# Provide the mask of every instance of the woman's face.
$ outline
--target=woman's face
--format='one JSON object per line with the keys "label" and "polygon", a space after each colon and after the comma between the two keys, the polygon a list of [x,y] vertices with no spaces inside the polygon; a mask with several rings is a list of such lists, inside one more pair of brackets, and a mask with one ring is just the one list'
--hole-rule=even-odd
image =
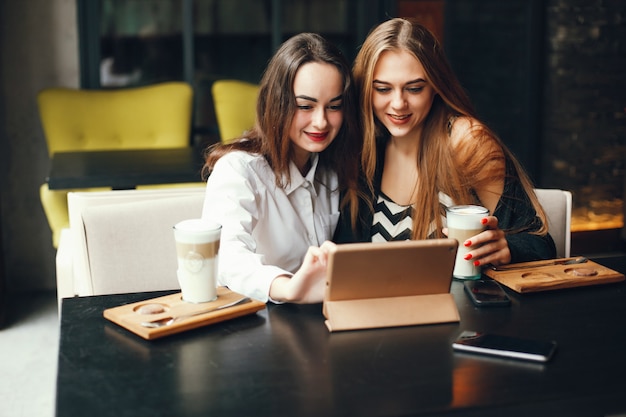
{"label": "woman's face", "polygon": [[289,129],[289,136],[294,146],[295,162],[301,172],[308,162],[310,154],[314,152],[321,152],[329,146],[338,134],[343,122],[343,77],[335,66],[323,63],[312,62],[303,65],[299,68],[296,74],[293,87],[297,107]]}
{"label": "woman's face", "polygon": [[431,108],[435,94],[434,90],[428,81],[422,64],[412,55],[405,51],[384,51],[380,56],[375,66],[373,76],[372,103],[374,115],[389,131],[393,137],[413,137],[421,132],[423,123]]}

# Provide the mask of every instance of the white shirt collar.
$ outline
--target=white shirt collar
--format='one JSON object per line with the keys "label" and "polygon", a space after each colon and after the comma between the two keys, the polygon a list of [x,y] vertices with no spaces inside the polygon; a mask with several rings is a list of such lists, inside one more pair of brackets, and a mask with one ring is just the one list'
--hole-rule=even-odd
{"label": "white shirt collar", "polygon": [[[285,191],[288,195],[298,188],[305,186],[305,188],[307,183],[311,185],[311,192],[316,195],[315,187],[313,187],[316,171],[318,165],[319,159],[319,154],[313,153],[310,158],[311,163],[311,167],[304,178],[292,160],[290,163],[289,166],[290,179],[290,183],[285,186]],[[286,182],[286,178],[283,177],[283,181]]]}

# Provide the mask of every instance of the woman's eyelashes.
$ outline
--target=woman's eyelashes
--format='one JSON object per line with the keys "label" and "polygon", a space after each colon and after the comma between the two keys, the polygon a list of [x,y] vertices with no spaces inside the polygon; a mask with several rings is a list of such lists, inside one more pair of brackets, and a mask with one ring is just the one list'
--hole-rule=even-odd
{"label": "woman's eyelashes", "polygon": [[406,89],[409,93],[416,94],[420,93],[425,88],[422,86],[418,87],[407,87],[407,89]]}
{"label": "woman's eyelashes", "polygon": [[[333,103],[325,107],[327,109],[331,111],[340,111],[343,109],[343,105],[342,101],[337,103]],[[313,110],[315,106],[314,105],[304,104],[300,104],[296,107],[300,110],[304,111],[308,111]]]}
{"label": "woman's eyelashes", "polygon": [[328,106],[327,108],[332,111],[339,111],[343,109],[343,102],[337,102],[339,103],[334,103]]}
{"label": "woman's eyelashes", "polygon": [[[404,90],[411,94],[418,94],[423,91],[424,87],[425,86],[412,86],[408,87],[405,87]],[[374,89],[377,93],[382,94],[386,94],[392,91],[392,88],[388,87],[374,87]]]}

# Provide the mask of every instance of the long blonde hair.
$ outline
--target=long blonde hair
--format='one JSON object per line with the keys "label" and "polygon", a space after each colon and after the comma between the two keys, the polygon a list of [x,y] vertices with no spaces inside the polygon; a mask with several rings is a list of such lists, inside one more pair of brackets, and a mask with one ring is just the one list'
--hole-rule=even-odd
{"label": "long blonde hair", "polygon": [[[543,235],[547,233],[547,222],[545,214],[534,193],[532,183],[517,160],[495,133],[479,120],[471,102],[451,68],[440,44],[430,31],[415,21],[401,18],[394,18],[379,25],[368,35],[354,62],[353,75],[360,97],[364,139],[361,164],[368,184],[372,190],[377,164],[377,145],[380,140],[387,141],[390,132],[378,121],[373,112],[372,99],[374,69],[383,51],[408,51],[423,65],[427,80],[432,86],[436,94],[430,111],[424,122],[417,162],[418,180],[415,189],[413,205],[413,239],[426,239],[433,231],[431,225],[435,225],[435,236],[442,237],[442,210],[439,200],[439,192],[445,193],[457,204],[479,204],[475,189],[496,179],[500,180],[506,176],[519,180],[543,225],[535,234]],[[465,118],[472,124],[469,133],[470,137],[459,141],[460,146],[452,146],[450,136],[452,125],[457,118]],[[505,172],[506,161],[512,165]]]}

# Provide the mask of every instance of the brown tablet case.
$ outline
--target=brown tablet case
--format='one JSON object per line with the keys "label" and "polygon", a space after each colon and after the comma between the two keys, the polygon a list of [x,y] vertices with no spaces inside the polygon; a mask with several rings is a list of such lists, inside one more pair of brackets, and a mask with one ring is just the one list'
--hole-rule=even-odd
{"label": "brown tablet case", "polygon": [[610,269],[590,260],[586,260],[584,263],[568,264],[564,263],[575,258],[563,258],[557,259],[537,261],[505,265],[503,270],[484,269],[483,273],[518,293],[527,293],[576,287],[612,283],[622,281],[626,278],[622,273]]}
{"label": "brown tablet case", "polygon": [[378,243],[357,243],[338,245],[329,255],[326,293],[323,308],[326,325],[330,332],[336,331],[455,322],[460,321],[458,310],[450,289],[456,252],[458,245],[457,241],[452,239],[431,239]]}

